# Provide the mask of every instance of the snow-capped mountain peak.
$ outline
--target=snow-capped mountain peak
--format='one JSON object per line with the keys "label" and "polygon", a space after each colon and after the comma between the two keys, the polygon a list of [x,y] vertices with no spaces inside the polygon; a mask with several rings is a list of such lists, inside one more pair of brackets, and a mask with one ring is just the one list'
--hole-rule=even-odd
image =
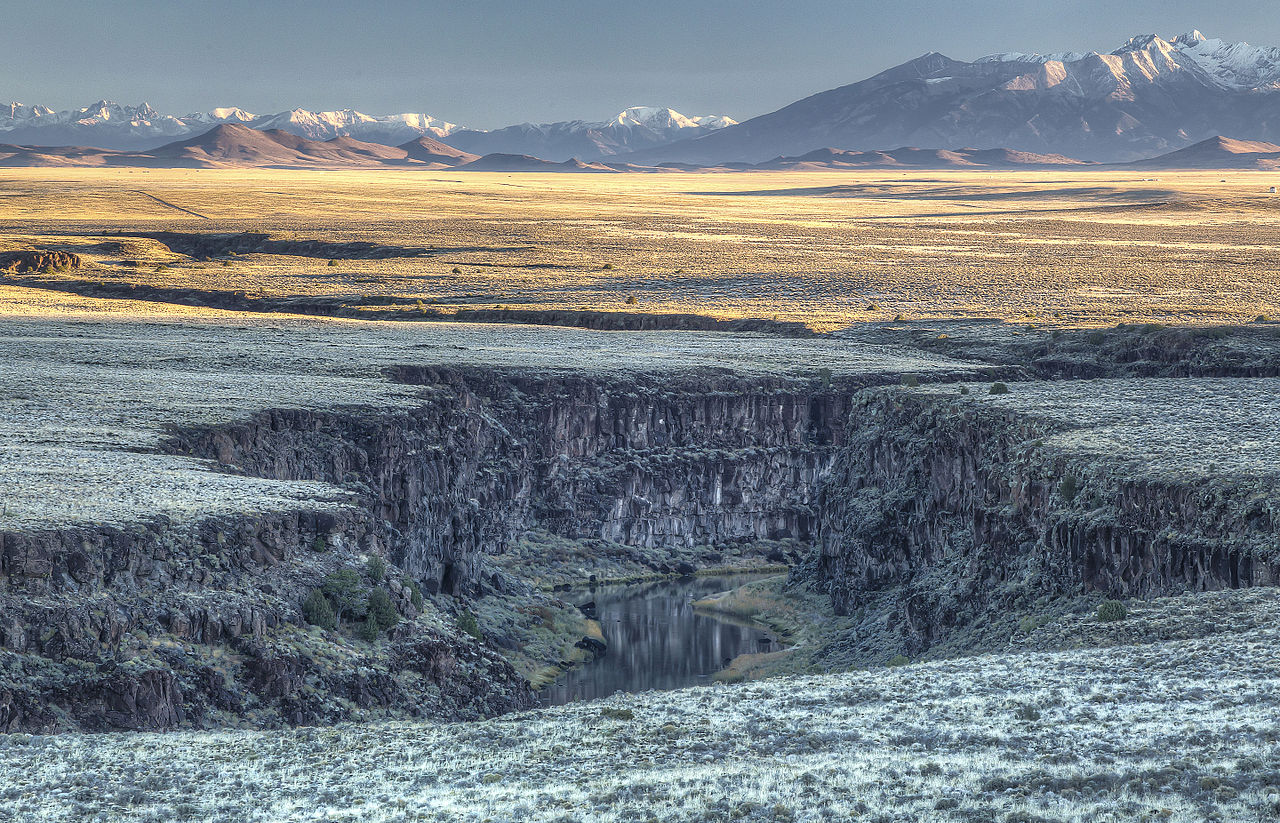
{"label": "snow-capped mountain peak", "polygon": [[[1271,89],[1280,79],[1280,48],[1255,47],[1245,43],[1232,43],[1207,37],[1198,29],[1167,40],[1153,34],[1134,36],[1108,56],[1130,59],[1145,53],[1152,62],[1143,62],[1140,69],[1150,80],[1156,74],[1171,71],[1201,69],[1211,82],[1233,89]],[[1053,54],[1009,52],[979,58],[976,63],[1009,62],[1043,63],[1056,62],[1071,64],[1099,56],[1097,52],[1068,52]]]}
{"label": "snow-capped mountain peak", "polygon": [[722,115],[688,117],[668,107],[636,106],[625,109],[605,125],[632,126],[640,126],[662,132],[685,129],[714,129],[736,124],[734,120]]}

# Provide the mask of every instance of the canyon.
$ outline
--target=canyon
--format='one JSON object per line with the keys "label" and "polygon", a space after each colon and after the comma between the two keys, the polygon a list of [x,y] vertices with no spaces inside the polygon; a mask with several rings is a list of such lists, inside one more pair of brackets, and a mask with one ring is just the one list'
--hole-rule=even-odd
{"label": "canyon", "polygon": [[[1254,430],[1250,453],[1231,463],[1231,444],[1278,395],[1275,376],[1234,376],[1229,360],[1133,331],[1191,377],[1133,380],[1147,362],[1119,356],[1103,380],[1029,381],[1049,361],[1006,346],[1004,363],[866,342],[686,331],[616,332],[526,327],[525,339],[494,348],[492,335],[471,324],[265,321],[237,327],[211,308],[198,324],[29,320],[5,323],[7,436],[0,559],[4,622],[0,627],[0,724],[6,732],[298,725],[378,718],[467,719],[530,707],[529,675],[514,669],[499,631],[482,638],[466,631],[466,616],[508,599],[573,610],[533,584],[529,561],[550,574],[551,557],[512,559],[531,532],[575,548],[560,581],[615,574],[656,577],[735,565],[788,564],[792,585],[828,595],[835,614],[859,616],[856,629],[826,639],[825,658],[845,666],[1002,648],[1027,618],[1087,608],[1100,597],[1146,598],[1276,584],[1274,438]],[[307,624],[303,601],[345,568],[389,596],[398,620],[376,643]],[[727,369],[698,364],[699,355],[726,346],[759,345],[755,367]],[[640,339],[656,347],[648,366],[619,358]],[[1258,349],[1278,343],[1246,328],[1233,343]],[[832,365],[812,370],[793,358],[816,352]],[[1191,441],[1215,458],[1186,463]],[[64,391],[91,378],[98,388],[87,396]]]}

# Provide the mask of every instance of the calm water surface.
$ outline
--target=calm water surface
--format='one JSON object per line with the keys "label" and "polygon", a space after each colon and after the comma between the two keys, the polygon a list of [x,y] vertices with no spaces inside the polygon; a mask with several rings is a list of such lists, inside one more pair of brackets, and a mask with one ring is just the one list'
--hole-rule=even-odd
{"label": "calm water surface", "polygon": [[613,695],[617,691],[633,692],[654,689],[674,689],[711,682],[709,677],[741,653],[776,651],[782,648],[767,630],[747,627],[694,613],[691,601],[761,579],[761,575],[717,577],[694,577],[629,586],[602,586],[562,593],[561,598],[578,605],[594,600],[608,648],[605,657],[576,668],[539,693],[543,705],[555,705]]}

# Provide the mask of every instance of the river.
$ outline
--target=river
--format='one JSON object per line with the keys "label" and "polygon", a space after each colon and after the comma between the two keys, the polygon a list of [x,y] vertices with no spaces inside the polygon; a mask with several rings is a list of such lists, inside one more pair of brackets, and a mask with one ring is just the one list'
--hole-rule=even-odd
{"label": "river", "polygon": [[557,705],[612,695],[618,691],[630,692],[675,689],[711,682],[711,676],[739,654],[781,650],[781,646],[767,630],[750,627],[695,613],[691,601],[763,578],[759,575],[689,577],[635,585],[597,587],[566,592],[561,597],[578,605],[594,600],[608,648],[605,656],[574,669],[539,693],[543,705]]}

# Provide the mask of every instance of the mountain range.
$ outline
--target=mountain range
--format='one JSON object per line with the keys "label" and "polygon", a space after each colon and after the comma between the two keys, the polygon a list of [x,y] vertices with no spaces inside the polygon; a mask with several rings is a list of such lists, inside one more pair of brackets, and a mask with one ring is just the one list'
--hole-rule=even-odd
{"label": "mountain range", "polygon": [[629,162],[758,162],[780,155],[796,155],[824,145],[853,150],[878,150],[901,146],[1004,148],[1105,162],[1131,161],[1173,151],[1222,133],[1246,140],[1280,141],[1280,48],[1262,48],[1210,39],[1195,30],[1167,41],[1155,35],[1136,36],[1111,53],[996,54],[965,63],[934,51],[856,83],[816,94],[777,110],[697,138],[625,156]]}
{"label": "mountain range", "polygon": [[491,154],[482,157],[447,145],[423,135],[398,146],[362,141],[344,135],[324,140],[311,140],[280,129],[259,130],[239,123],[220,123],[202,134],[143,151],[116,150],[76,146],[64,147],[21,146],[0,144],[0,167],[56,167],[79,166],[177,168],[415,168],[428,170],[450,168],[472,171],[602,172],[615,173],[618,169],[574,159],[559,163],[525,155]]}
{"label": "mountain range", "polygon": [[736,122],[725,116],[687,117],[667,107],[629,107],[610,121],[596,122],[580,120],[543,124],[522,124],[491,131],[469,129],[420,113],[371,116],[351,109],[323,112],[296,109],[271,115],[256,115],[234,106],[179,117],[161,113],[146,103],[130,107],[103,99],[86,107],[57,112],[47,107],[12,103],[0,107],[0,141],[13,144],[51,146],[85,145],[117,150],[149,149],[167,141],[200,135],[221,124],[241,124],[261,131],[279,130],[312,140],[324,140],[344,136],[367,142],[400,145],[417,137],[444,138],[461,149],[481,154],[495,152],[537,155],[559,160],[571,157],[594,158],[642,149],[708,133]]}
{"label": "mountain range", "polygon": [[[883,151],[853,151],[825,148],[794,156],[781,156],[756,164],[736,162],[706,165],[669,162],[651,166],[615,161],[550,160],[522,154],[490,153],[480,157],[424,135],[397,146],[361,141],[344,135],[322,141],[312,140],[278,129],[259,130],[237,123],[222,123],[203,134],[144,151],[113,150],[78,146],[60,147],[0,145],[0,167],[113,166],[163,168],[308,168],[341,169],[395,168],[500,172],[590,172],[594,173],[708,171],[826,171],[880,169],[979,169],[1090,168],[1097,165],[1068,157],[1004,149],[926,149],[907,147]],[[1161,157],[1125,164],[1130,167],[1280,169],[1280,145],[1216,137]]]}
{"label": "mountain range", "polygon": [[[133,108],[103,101],[84,108],[60,112],[16,103],[0,109],[0,142],[27,145],[90,145],[128,152],[195,137],[219,125],[238,125],[264,132],[279,131],[317,142],[341,137],[398,147],[425,137],[468,154],[527,156],[559,163],[571,159],[642,166],[756,164],[800,157],[826,146],[842,152],[889,152],[908,146],[994,150],[1105,163],[1127,162],[1164,155],[1223,134],[1244,142],[1280,143],[1280,49],[1212,39],[1194,31],[1166,40],[1153,34],[1135,37],[1111,52],[1000,53],[965,62],[932,52],[855,83],[826,91],[740,123],[724,116],[688,117],[666,107],[632,107],[610,120],[515,125],[489,131],[469,129],[423,114],[371,116],[352,110],[317,112],[297,109],[273,115],[256,115],[234,107],[180,117],[164,115],[145,104]],[[839,166],[914,163],[902,157],[886,160],[870,156],[824,160]]]}

